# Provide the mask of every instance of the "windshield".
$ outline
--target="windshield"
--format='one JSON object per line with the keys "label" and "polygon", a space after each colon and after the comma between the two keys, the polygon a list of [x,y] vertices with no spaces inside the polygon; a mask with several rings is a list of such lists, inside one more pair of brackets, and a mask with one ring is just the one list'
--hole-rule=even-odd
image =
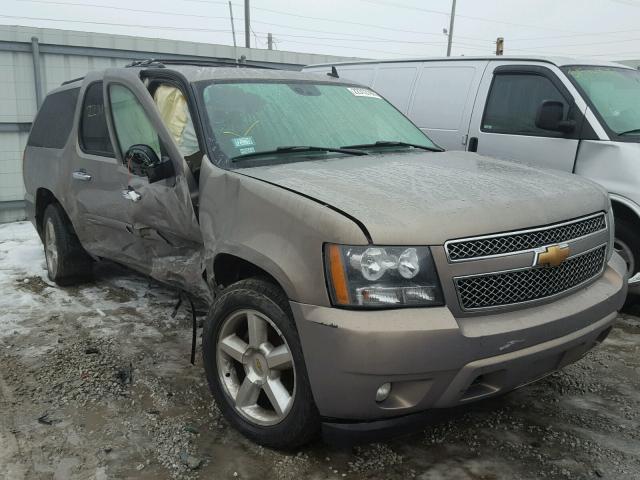
{"label": "windshield", "polygon": [[281,83],[238,83],[209,83],[201,89],[201,100],[207,115],[209,134],[216,162],[229,165],[243,155],[256,159],[260,152],[274,152],[280,147],[281,151],[261,160],[273,163],[288,161],[291,152],[303,156],[302,160],[330,155],[335,156],[346,155],[339,152],[311,151],[289,150],[287,155],[282,147],[307,146],[338,149],[346,146],[372,144],[379,141],[400,142],[433,148],[437,148],[417,127],[385,100],[369,89],[350,86],[303,82]]}
{"label": "windshield", "polygon": [[577,66],[566,68],[567,73],[570,77],[581,89],[589,99],[608,128],[616,135],[631,135],[640,139],[640,71],[613,67]]}

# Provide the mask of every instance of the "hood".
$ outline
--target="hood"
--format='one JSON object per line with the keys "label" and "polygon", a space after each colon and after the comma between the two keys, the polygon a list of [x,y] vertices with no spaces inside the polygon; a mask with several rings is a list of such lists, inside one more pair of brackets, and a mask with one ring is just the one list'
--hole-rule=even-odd
{"label": "hood", "polygon": [[[404,244],[439,245],[450,239],[500,232],[549,224],[608,209],[608,199],[605,192],[595,184],[571,174],[547,170],[539,170],[466,152],[412,152],[345,157],[241,169],[243,174],[299,192],[338,209],[357,219],[364,224],[375,244]],[[327,232],[327,241],[331,241],[331,232]]]}

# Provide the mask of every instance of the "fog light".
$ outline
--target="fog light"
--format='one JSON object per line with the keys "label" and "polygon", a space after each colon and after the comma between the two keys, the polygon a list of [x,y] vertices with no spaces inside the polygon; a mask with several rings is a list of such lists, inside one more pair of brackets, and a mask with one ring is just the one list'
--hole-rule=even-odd
{"label": "fog light", "polygon": [[377,389],[375,398],[377,402],[381,402],[387,399],[391,391],[391,383],[384,383]]}

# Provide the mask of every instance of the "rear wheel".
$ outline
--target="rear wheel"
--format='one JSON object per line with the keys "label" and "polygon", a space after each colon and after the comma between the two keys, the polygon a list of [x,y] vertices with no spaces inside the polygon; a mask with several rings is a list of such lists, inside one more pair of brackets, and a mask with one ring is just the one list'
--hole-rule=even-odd
{"label": "rear wheel", "polygon": [[69,285],[89,276],[91,268],[91,259],[81,245],[70,222],[61,207],[57,204],[50,204],[45,211],[43,221],[43,237],[46,263],[49,279],[60,285]]}
{"label": "rear wheel", "polygon": [[209,315],[203,338],[203,354],[206,374],[212,392],[221,410],[229,422],[243,434],[257,443],[274,448],[295,448],[311,440],[318,432],[319,418],[312,396],[299,340],[286,297],[277,286],[260,279],[241,280],[227,288],[215,302]]}

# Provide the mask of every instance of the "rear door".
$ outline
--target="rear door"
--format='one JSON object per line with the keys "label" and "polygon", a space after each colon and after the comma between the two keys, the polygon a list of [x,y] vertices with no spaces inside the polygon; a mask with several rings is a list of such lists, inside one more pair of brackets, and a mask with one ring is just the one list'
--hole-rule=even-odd
{"label": "rear door", "polygon": [[[571,87],[565,84],[557,67],[543,63],[520,64],[496,61],[490,63],[481,82],[471,121],[467,149],[486,155],[531,165],[573,172],[585,106],[580,98],[577,105]],[[563,119],[576,121],[577,126],[570,134],[538,128],[535,123],[536,115],[540,106],[545,100],[555,100],[563,103]]]}
{"label": "rear door", "polygon": [[80,109],[77,121],[77,141],[71,150],[71,165],[67,211],[73,221],[76,232],[83,246],[93,255],[130,262],[136,259],[132,252],[135,241],[129,230],[127,203],[121,194],[122,184],[127,180],[127,171],[123,164],[116,158],[107,126],[103,93],[103,81],[95,75],[94,80],[89,80],[81,90]]}

